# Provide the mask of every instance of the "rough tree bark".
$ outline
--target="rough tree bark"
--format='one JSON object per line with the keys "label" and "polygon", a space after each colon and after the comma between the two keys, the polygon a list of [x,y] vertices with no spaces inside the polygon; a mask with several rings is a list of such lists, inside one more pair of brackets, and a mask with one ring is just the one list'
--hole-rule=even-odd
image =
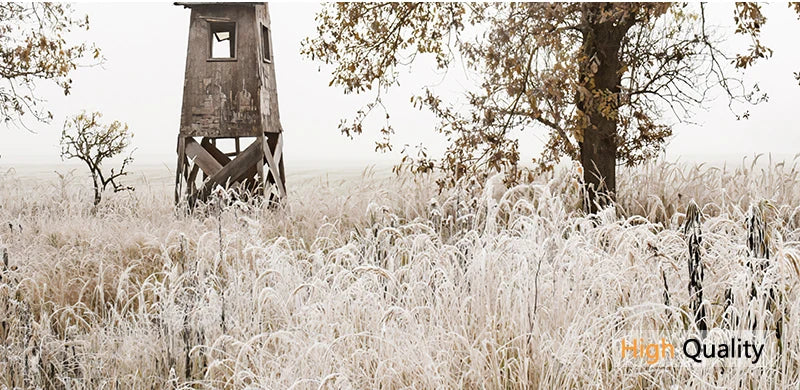
{"label": "rough tree bark", "polygon": [[102,192],[100,181],[98,177],[95,173],[92,173],[93,184],[94,194],[94,199],[93,204],[95,207],[98,206],[101,200],[101,196]]}
{"label": "rough tree bark", "polygon": [[588,122],[584,129],[581,142],[579,142],[580,160],[583,170],[586,194],[584,207],[587,212],[595,213],[613,201],[616,188],[617,126],[616,118],[610,117],[608,111],[600,109],[598,102],[612,95],[611,105],[605,107],[617,110],[622,72],[622,67],[619,57],[621,44],[627,32],[633,24],[630,16],[605,20],[600,15],[609,5],[602,6],[590,5],[584,15],[584,22],[582,27],[583,41],[582,51],[585,59],[580,66],[583,95],[592,94],[584,97],[579,91],[577,106],[580,111],[584,113]]}

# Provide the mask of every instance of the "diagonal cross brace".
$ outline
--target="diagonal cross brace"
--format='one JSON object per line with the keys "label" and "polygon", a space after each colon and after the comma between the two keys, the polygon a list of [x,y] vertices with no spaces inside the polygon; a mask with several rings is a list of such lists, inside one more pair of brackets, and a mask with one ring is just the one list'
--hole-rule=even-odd
{"label": "diagonal cross brace", "polygon": [[261,157],[261,148],[262,142],[258,139],[246,149],[238,156],[210,177],[208,181],[204,186],[203,193],[208,194],[215,185],[224,185],[227,183],[232,183],[237,182],[248,177],[252,167],[258,162]]}
{"label": "diagonal cross brace", "polygon": [[267,142],[264,145],[264,153],[273,179],[278,189],[281,198],[286,198],[286,192],[285,187],[278,169],[278,163],[282,157],[282,134],[278,132],[278,139],[276,145],[274,155]]}
{"label": "diagonal cross brace", "polygon": [[195,164],[201,168],[206,175],[210,176],[214,175],[223,169],[223,167],[207,150],[191,137],[187,137],[185,141],[185,152],[188,158],[193,159]]}

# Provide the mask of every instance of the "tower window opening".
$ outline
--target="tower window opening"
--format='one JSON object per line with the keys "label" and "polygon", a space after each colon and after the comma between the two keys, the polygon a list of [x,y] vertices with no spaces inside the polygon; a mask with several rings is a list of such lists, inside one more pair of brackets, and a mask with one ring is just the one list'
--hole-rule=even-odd
{"label": "tower window opening", "polygon": [[263,57],[264,61],[269,63],[272,62],[272,56],[270,44],[270,29],[262,24],[262,31],[263,53]]}
{"label": "tower window opening", "polygon": [[210,39],[211,59],[236,59],[236,22],[210,22]]}

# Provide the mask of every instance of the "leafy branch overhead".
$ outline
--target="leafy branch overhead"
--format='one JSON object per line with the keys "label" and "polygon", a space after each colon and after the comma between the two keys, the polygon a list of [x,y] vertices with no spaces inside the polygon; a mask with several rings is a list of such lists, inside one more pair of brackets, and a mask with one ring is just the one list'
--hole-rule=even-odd
{"label": "leafy branch overhead", "polygon": [[94,190],[94,202],[95,206],[100,202],[102,194],[110,184],[114,192],[133,190],[133,187],[120,184],[119,179],[129,174],[126,170],[129,164],[133,162],[132,153],[123,159],[120,167],[116,170],[112,167],[109,172],[104,169],[104,162],[124,153],[129,146],[132,136],[127,124],[118,121],[114,121],[109,124],[103,124],[99,122],[102,116],[99,112],[89,113],[83,112],[68,119],[65,123],[61,138],[62,159],[78,159],[86,164],[92,177]]}
{"label": "leafy branch overhead", "polygon": [[75,44],[68,42],[67,35],[76,30],[88,30],[89,24],[88,17],[74,17],[71,5],[60,3],[22,3],[0,3],[0,120],[6,123],[13,122],[20,123],[26,114],[33,116],[35,120],[47,122],[53,118],[52,113],[42,107],[43,100],[36,95],[36,82],[49,80],[55,83],[65,94],[69,94],[72,86],[71,72],[83,65],[93,65],[102,61],[99,49],[93,45],[86,43]]}
{"label": "leafy branch overhead", "polygon": [[[511,174],[511,180],[522,179],[516,134],[537,129],[546,133],[546,145],[542,156],[535,161],[542,168],[550,168],[563,157],[586,160],[587,144],[609,143],[611,161],[633,165],[659,153],[675,122],[690,120],[692,111],[710,100],[709,93],[718,87],[729,99],[738,116],[748,116],[732,103],[756,103],[766,98],[756,86],[746,86],[739,71],[772,54],[759,38],[766,19],[757,3],[737,3],[734,8],[735,33],[750,38],[750,46],[741,54],[723,51],[721,31],[713,31],[707,24],[704,4],[648,3],[328,3],[317,16],[317,33],[303,42],[303,55],[333,66],[331,85],[341,87],[346,94],[373,91],[376,100],[358,113],[352,121],[343,121],[339,128],[347,135],[362,133],[362,121],[374,107],[382,107],[380,95],[398,83],[399,70],[415,61],[419,54],[432,55],[441,70],[459,63],[481,77],[476,88],[466,91],[467,109],[445,100],[429,87],[411,100],[415,106],[431,110],[441,121],[435,129],[446,137],[450,146],[437,166],[451,173],[446,180],[456,180],[460,175],[489,169],[502,169]],[[390,149],[391,125],[387,122],[378,149]],[[433,161],[406,156],[405,161],[427,169]],[[587,172],[594,160],[582,161]],[[599,172],[603,179],[614,172]]]}

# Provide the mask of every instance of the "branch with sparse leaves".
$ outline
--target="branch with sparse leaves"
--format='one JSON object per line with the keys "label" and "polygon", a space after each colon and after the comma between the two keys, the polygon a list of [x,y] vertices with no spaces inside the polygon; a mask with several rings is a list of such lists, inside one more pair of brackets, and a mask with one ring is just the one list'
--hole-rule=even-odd
{"label": "branch with sparse leaves", "polygon": [[69,94],[72,86],[71,72],[79,67],[96,65],[104,61],[99,50],[94,44],[68,42],[67,36],[71,31],[89,28],[88,16],[78,17],[73,14],[72,5],[61,3],[19,3],[0,3],[0,122],[12,123],[27,127],[23,119],[28,115],[41,122],[49,122],[53,117],[51,112],[42,106],[45,101],[36,94],[36,85],[43,81],[51,81],[64,91],[65,96]]}
{"label": "branch with sparse leaves", "polygon": [[[524,169],[519,169],[518,134],[544,131],[547,135],[542,156],[534,161],[540,169],[552,168],[563,156],[579,160],[587,132],[597,132],[598,123],[612,121],[616,148],[615,160],[631,166],[657,155],[672,132],[673,122],[690,122],[693,112],[711,99],[711,91],[722,90],[737,118],[749,117],[738,105],[758,103],[766,99],[757,84],[749,88],[744,84],[741,70],[771,56],[771,50],[761,42],[761,28],[767,20],[757,3],[737,3],[734,7],[735,29],[729,33],[750,37],[750,45],[741,53],[724,49],[719,35],[705,24],[705,5],[677,3],[338,3],[325,5],[317,17],[317,35],[303,41],[303,55],[333,66],[330,85],[340,87],[347,93],[377,92],[376,100],[357,113],[354,121],[343,121],[340,130],[347,135],[361,134],[366,116],[380,104],[380,95],[398,82],[399,69],[413,62],[420,54],[432,55],[440,69],[447,70],[458,56],[466,70],[479,76],[477,88],[465,91],[466,101],[443,101],[429,86],[411,100],[416,107],[430,110],[440,121],[434,129],[450,142],[443,158],[435,161],[423,151],[411,157],[408,147],[401,163],[416,172],[428,172],[434,166],[445,171],[444,180],[453,183],[462,175],[488,170],[504,170],[511,182],[523,177]],[[378,149],[390,149],[391,124],[384,125]],[[598,67],[607,69],[610,63],[616,68],[603,74],[614,79],[600,87],[597,83]],[[614,57],[604,58],[597,48],[618,46]]]}

